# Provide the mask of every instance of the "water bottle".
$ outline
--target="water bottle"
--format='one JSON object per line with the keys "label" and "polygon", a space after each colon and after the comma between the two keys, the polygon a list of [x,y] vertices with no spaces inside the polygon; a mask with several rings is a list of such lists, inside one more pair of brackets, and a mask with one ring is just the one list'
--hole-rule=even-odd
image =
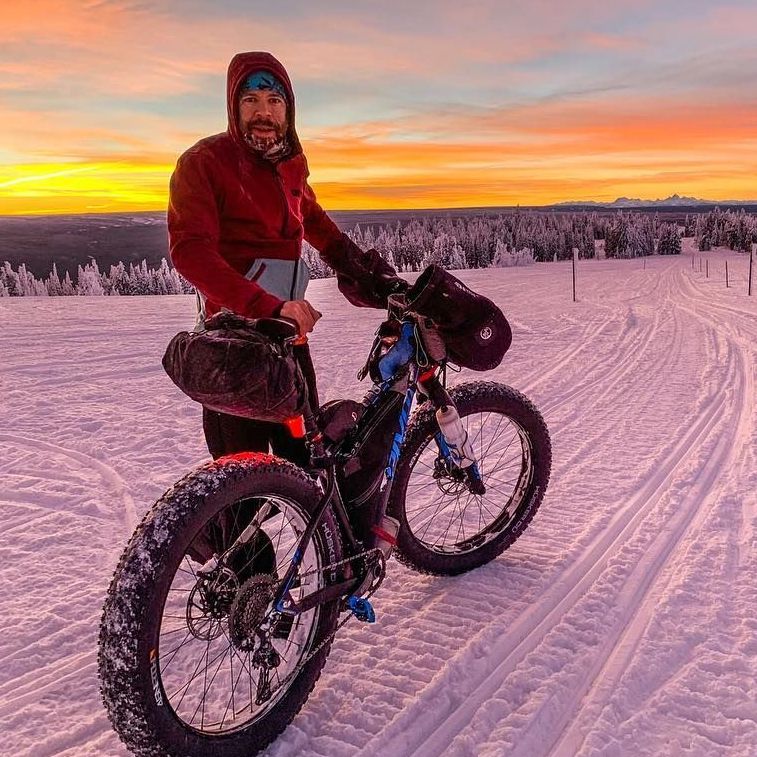
{"label": "water bottle", "polygon": [[456,408],[452,406],[443,406],[436,411],[436,419],[443,436],[449,447],[455,461],[461,468],[467,468],[476,462],[475,455]]}
{"label": "water bottle", "polygon": [[378,547],[383,552],[385,559],[389,559],[396,544],[400,525],[398,520],[390,516],[384,515],[378,524],[372,527],[373,534],[375,535],[375,547]]}

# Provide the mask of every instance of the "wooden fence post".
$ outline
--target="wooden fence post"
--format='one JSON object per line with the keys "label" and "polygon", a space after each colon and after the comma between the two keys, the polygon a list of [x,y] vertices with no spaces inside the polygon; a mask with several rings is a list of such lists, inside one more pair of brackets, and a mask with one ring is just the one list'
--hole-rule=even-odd
{"label": "wooden fence post", "polygon": [[573,302],[576,302],[576,264],[578,253],[578,248],[573,247],[572,265],[572,269],[573,291]]}
{"label": "wooden fence post", "polygon": [[725,274],[726,288],[729,288],[728,264],[728,263],[727,259],[725,262]]}

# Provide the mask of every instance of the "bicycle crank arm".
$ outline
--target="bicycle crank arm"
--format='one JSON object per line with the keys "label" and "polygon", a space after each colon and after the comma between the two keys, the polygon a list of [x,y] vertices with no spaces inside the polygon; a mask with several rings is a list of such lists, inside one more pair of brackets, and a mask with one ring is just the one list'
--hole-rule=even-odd
{"label": "bicycle crank arm", "polygon": [[319,605],[356,593],[364,582],[361,576],[336,583],[318,590],[306,596],[297,603],[289,596],[284,597],[280,605],[282,614],[294,616],[308,611]]}

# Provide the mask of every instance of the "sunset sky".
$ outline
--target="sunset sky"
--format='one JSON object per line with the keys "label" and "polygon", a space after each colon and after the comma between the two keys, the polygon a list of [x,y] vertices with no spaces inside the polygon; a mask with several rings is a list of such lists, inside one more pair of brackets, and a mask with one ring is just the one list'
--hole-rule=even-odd
{"label": "sunset sky", "polygon": [[721,199],[757,199],[757,0],[724,2],[697,0],[533,0],[528,3],[503,0],[369,2],[300,0],[226,1],[30,0],[0,6],[0,214],[163,210],[169,177],[178,154],[202,137],[225,129],[225,71],[234,52],[268,49],[286,65],[296,88],[299,133],[308,157],[313,187],[327,209],[457,207],[546,204],[567,200],[612,200],[621,195],[654,199],[674,193]]}

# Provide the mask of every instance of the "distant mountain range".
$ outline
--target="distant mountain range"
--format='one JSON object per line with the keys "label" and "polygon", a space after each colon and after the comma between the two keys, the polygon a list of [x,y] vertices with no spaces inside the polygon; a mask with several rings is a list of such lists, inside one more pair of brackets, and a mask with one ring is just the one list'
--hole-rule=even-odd
{"label": "distant mountain range", "polygon": [[664,199],[646,200],[635,198],[621,197],[611,202],[583,201],[568,201],[556,203],[551,207],[569,206],[574,207],[580,206],[611,208],[667,207],[685,206],[712,205],[730,206],[737,205],[754,205],[757,200],[738,200],[720,201],[708,200],[674,194]]}

